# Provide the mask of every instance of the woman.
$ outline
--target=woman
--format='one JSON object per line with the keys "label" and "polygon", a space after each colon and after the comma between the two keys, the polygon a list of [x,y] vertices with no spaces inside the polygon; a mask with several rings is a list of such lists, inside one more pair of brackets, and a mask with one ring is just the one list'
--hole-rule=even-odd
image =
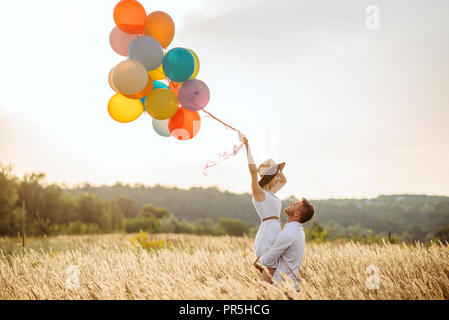
{"label": "woman", "polygon": [[[281,200],[274,195],[285,185],[287,180],[282,172],[286,162],[276,164],[273,160],[269,159],[260,164],[259,168],[256,167],[255,162],[252,156],[248,143],[248,139],[241,133],[238,138],[244,143],[247,150],[248,164],[251,175],[252,202],[261,220],[261,224],[255,238],[254,248],[257,258],[261,257],[272,245],[277,235],[281,230],[280,225]],[[258,172],[262,179],[258,180]]]}

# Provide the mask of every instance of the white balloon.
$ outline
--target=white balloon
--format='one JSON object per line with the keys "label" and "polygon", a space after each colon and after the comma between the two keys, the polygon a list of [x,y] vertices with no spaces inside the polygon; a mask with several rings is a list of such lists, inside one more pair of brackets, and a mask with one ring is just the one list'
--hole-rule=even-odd
{"label": "white balloon", "polygon": [[118,91],[125,94],[135,94],[143,90],[146,86],[148,82],[148,74],[146,68],[139,62],[134,60],[128,59],[120,63],[113,69],[112,73],[112,77],[113,83]]}
{"label": "white balloon", "polygon": [[130,43],[128,52],[129,58],[138,61],[144,65],[148,72],[156,69],[162,64],[163,58],[163,51],[161,46],[157,40],[150,36],[139,36]]}
{"label": "white balloon", "polygon": [[158,133],[161,136],[166,137],[170,137],[171,135],[168,125],[169,121],[169,119],[162,120],[158,120],[153,118],[152,121],[153,128],[157,134]]}

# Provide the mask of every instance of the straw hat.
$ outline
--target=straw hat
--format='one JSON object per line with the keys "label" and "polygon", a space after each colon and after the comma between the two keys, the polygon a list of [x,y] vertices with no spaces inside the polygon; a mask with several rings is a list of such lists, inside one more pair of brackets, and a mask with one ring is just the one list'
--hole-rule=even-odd
{"label": "straw hat", "polygon": [[274,175],[277,173],[278,169],[281,170],[283,169],[286,163],[287,162],[283,162],[278,164],[271,159],[269,159],[264,161],[259,165],[258,170],[259,175],[262,177],[265,175]]}

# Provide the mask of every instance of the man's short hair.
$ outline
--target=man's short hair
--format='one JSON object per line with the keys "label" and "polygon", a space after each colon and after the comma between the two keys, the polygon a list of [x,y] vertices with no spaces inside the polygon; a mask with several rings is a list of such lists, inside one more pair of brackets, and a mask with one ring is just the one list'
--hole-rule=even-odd
{"label": "man's short hair", "polygon": [[315,209],[313,205],[305,198],[302,198],[302,203],[303,203],[301,211],[300,222],[300,223],[304,223],[310,220],[314,217],[315,213]]}

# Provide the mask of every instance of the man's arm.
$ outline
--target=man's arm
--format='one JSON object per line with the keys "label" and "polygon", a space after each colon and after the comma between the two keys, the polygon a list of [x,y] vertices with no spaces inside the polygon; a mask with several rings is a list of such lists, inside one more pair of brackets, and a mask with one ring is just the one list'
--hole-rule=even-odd
{"label": "man's arm", "polygon": [[269,268],[276,268],[277,263],[279,258],[291,244],[292,240],[286,233],[281,231],[278,234],[271,248],[263,255],[259,259],[259,263]]}
{"label": "man's arm", "polygon": [[[288,235],[281,231],[277,236],[272,246],[265,254],[260,257],[254,262],[254,266],[262,273],[262,279],[267,282],[271,284],[272,282],[272,278],[276,269],[276,266],[279,258],[291,244],[291,240]],[[263,268],[262,265],[266,266],[268,269],[268,271]]]}
{"label": "man's arm", "polygon": [[259,259],[258,257],[254,263],[255,268],[262,274],[262,279],[267,282],[271,284],[272,284],[272,278],[276,269],[277,268],[268,268],[267,267],[268,271],[261,265],[259,263]]}

